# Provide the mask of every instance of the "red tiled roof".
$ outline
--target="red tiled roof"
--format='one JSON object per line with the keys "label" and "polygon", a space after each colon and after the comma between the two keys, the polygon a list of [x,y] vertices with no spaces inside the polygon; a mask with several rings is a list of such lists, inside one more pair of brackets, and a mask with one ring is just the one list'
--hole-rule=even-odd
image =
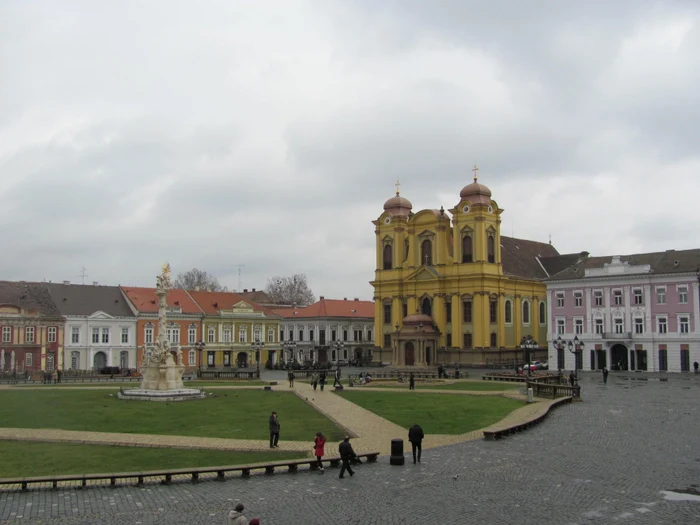
{"label": "red tiled roof", "polygon": [[345,300],[322,299],[317,302],[305,307],[293,308],[286,308],[274,309],[275,312],[285,318],[326,318],[330,317],[347,318],[374,318],[374,305],[373,301]]}
{"label": "red tiled roof", "polygon": [[[121,289],[139,313],[154,313],[158,311],[158,301],[155,288],[129,287],[122,286]],[[185,290],[179,289],[173,289],[169,291],[167,298],[167,306],[174,308],[181,308],[183,314],[203,314],[202,310],[192,299]]]}
{"label": "red tiled roof", "polygon": [[227,292],[188,291],[189,293],[203,311],[208,315],[215,315],[221,310],[229,310],[235,305],[241,302],[248,304],[254,311],[263,312],[269,315],[277,316],[277,314],[270,309],[260,305],[238,293]]}

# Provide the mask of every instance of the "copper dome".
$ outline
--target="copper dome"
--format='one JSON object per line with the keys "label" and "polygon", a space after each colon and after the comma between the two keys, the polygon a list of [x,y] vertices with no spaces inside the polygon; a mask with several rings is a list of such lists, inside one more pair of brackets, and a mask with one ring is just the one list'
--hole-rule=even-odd
{"label": "copper dome", "polygon": [[460,193],[460,198],[468,200],[473,204],[490,204],[492,194],[490,189],[484,185],[479,183],[475,180],[474,182],[464,187]]}
{"label": "copper dome", "polygon": [[433,324],[433,320],[431,316],[425,314],[419,313],[415,313],[417,314],[412,314],[405,317],[402,322],[405,325],[415,325],[422,324],[431,326]]}
{"label": "copper dome", "polygon": [[412,209],[412,204],[409,200],[405,198],[400,196],[398,192],[395,196],[387,200],[384,205],[384,210],[389,213],[393,216],[399,216],[408,217]]}

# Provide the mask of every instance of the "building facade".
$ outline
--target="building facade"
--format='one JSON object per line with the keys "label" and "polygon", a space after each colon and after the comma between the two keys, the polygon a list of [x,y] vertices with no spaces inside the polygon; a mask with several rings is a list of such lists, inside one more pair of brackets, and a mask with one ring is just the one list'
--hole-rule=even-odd
{"label": "building facade", "polygon": [[273,364],[277,363],[280,352],[279,335],[281,317],[272,311],[253,302],[236,293],[222,292],[192,291],[188,292],[204,313],[203,324],[204,343],[205,343],[203,367],[215,369],[263,367],[268,360]]}
{"label": "building facade", "polygon": [[[167,295],[167,311],[168,323],[166,335],[174,351],[182,351],[183,361],[186,367],[193,369],[200,366],[202,357],[196,343],[203,340],[202,331],[202,323],[205,313],[186,291],[181,289],[172,289]],[[136,318],[136,336],[138,367],[142,361],[144,351],[148,352],[156,343],[158,336],[158,301],[155,288],[127,287],[120,287]]]}
{"label": "building facade", "polygon": [[67,370],[98,370],[108,367],[118,367],[122,370],[137,368],[136,341],[136,317],[129,306],[119,287],[109,286],[71,284],[67,281],[62,284],[54,283],[46,284],[53,301],[65,320],[64,341],[64,358],[63,367]]}
{"label": "building facade", "polygon": [[0,281],[0,373],[30,373],[45,370],[51,371],[64,368],[64,319],[52,299],[46,286],[41,283],[31,283]]}
{"label": "building facade", "polygon": [[305,307],[293,308],[279,308],[274,311],[282,317],[280,329],[280,338],[284,352],[284,362],[295,362],[301,364],[322,364],[341,361],[367,364],[378,357],[374,355],[375,340],[374,321],[374,304],[370,301],[360,301],[359,298],[338,300],[325,299],[322,295],[317,302]]}
{"label": "building facade", "polygon": [[690,372],[693,368],[693,363],[700,360],[700,321],[698,285],[700,262],[700,250],[670,251],[622,256],[585,258],[547,280],[549,327],[548,340],[553,341],[561,337],[566,343],[576,338],[583,343],[582,353],[570,352],[567,345],[558,350],[552,342],[549,349],[550,368],[598,370],[603,368],[640,371],[667,372]]}
{"label": "building facade", "polygon": [[492,198],[490,189],[479,183],[475,175],[473,182],[462,189],[453,209],[423,210],[413,214],[411,202],[398,193],[385,203],[383,213],[374,221],[376,241],[376,268],[374,281],[375,321],[377,342],[394,366],[423,366],[444,363],[494,364],[523,359],[520,344],[524,337],[530,336],[540,344],[534,354],[546,355],[547,313],[546,286],[542,281],[569,256],[560,256],[551,244],[501,236],[501,216],[503,211]]}

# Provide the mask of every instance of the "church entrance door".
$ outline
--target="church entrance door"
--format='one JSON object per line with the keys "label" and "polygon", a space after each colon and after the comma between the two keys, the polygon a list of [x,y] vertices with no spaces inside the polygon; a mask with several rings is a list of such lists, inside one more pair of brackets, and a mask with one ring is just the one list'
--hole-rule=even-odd
{"label": "church entrance door", "polygon": [[413,343],[409,341],[405,345],[405,366],[414,366],[415,360],[415,354],[414,347]]}

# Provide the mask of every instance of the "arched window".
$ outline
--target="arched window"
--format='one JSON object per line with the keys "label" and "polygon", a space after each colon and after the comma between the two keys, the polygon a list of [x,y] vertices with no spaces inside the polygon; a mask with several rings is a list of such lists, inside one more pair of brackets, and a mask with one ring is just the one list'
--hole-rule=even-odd
{"label": "arched window", "polygon": [[495,263],[495,240],[493,236],[489,235],[487,239],[488,261],[490,263]]}
{"label": "arched window", "polygon": [[505,301],[505,323],[509,324],[512,323],[512,304],[510,300]]}
{"label": "arched window", "polygon": [[425,315],[432,316],[432,307],[430,299],[426,297],[421,303],[421,313]]}
{"label": "arched window", "polygon": [[530,305],[529,301],[523,301],[522,308],[522,318],[523,324],[529,324],[530,322]]}
{"label": "arched window", "polygon": [[472,237],[469,235],[464,235],[462,242],[462,263],[469,263],[473,262],[473,256]]}
{"label": "arched window", "polygon": [[424,240],[421,245],[421,265],[432,265],[432,244],[430,240]]}
{"label": "arched window", "polygon": [[383,251],[383,269],[392,269],[392,246],[389,244],[385,244]]}
{"label": "arched window", "polygon": [[408,259],[409,255],[409,241],[407,238],[404,243],[405,247],[405,250],[404,261]]}
{"label": "arched window", "polygon": [[539,305],[539,321],[540,325],[545,325],[546,323],[546,307],[545,302],[540,302]]}

